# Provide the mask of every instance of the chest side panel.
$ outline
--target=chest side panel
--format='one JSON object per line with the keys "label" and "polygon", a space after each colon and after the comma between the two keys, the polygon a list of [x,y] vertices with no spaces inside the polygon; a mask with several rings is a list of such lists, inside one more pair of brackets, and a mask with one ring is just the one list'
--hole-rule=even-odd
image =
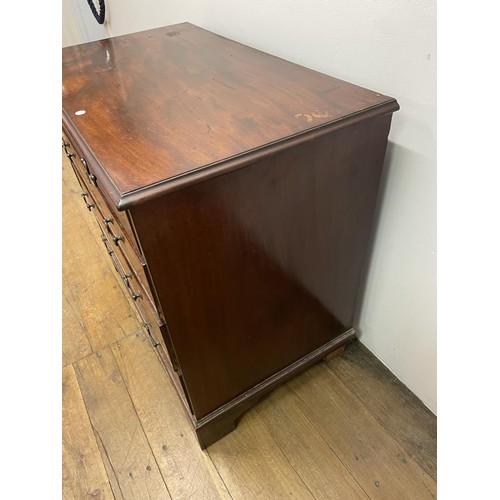
{"label": "chest side panel", "polygon": [[290,149],[265,161],[166,195],[130,210],[152,274],[196,417],[201,418],[276,372],[339,335],[352,326],[356,296],[381,174],[391,117],[387,115]]}

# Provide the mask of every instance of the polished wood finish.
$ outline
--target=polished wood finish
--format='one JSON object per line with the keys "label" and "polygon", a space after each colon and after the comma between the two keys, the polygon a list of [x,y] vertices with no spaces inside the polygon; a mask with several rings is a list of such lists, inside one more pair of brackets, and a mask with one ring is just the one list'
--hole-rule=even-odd
{"label": "polished wood finish", "polygon": [[185,23],[63,49],[63,146],[83,191],[82,203],[96,217],[103,249],[108,254],[179,394],[203,448],[233,430],[241,415],[275,387],[336,350],[355,336],[353,325],[358,288],[365,259],[392,115],[399,107],[394,99],[284,61]]}
{"label": "polished wood finish", "polygon": [[[146,191],[145,187],[161,185],[165,189],[180,177],[188,178],[204,169],[206,175],[221,171],[212,167],[222,162],[232,168],[227,159],[235,159],[248,152],[253,152],[346,119],[355,119],[358,114],[374,110],[378,114],[395,111],[398,105],[393,99],[286,61],[214,34],[187,23],[183,23],[63,49],[63,96],[64,122],[71,134],[90,147],[85,151],[88,161],[115,201],[129,198],[131,194]],[[84,109],[85,115],[74,115]]]}
{"label": "polished wood finish", "polygon": [[[388,115],[346,131],[293,148],[269,160],[224,176],[214,178],[130,209],[136,229],[143,236],[141,241],[168,323],[170,332],[197,417],[201,418],[352,327],[356,294],[365,253],[383,160],[390,119]],[[331,168],[346,157],[351,159],[342,169]]]}

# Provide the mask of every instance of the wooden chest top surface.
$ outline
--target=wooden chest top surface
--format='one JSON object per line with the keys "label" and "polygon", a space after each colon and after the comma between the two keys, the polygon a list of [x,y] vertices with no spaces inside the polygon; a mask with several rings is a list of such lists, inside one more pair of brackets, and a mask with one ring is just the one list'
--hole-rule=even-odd
{"label": "wooden chest top surface", "polygon": [[209,169],[226,161],[343,119],[377,108],[387,108],[386,113],[398,109],[394,99],[303,67],[232,41],[188,23],[183,23],[70,47],[63,48],[63,123],[70,132],[88,146],[98,177],[104,175],[115,189],[118,197],[177,179],[203,169]]}

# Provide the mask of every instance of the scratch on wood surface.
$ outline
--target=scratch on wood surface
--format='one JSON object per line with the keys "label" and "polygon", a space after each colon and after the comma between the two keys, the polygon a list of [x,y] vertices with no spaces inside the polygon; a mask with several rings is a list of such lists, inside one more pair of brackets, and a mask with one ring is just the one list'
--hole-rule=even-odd
{"label": "scratch on wood surface", "polygon": [[130,441],[126,454],[126,455],[120,468],[124,466],[126,462],[130,453],[131,448],[135,438],[139,425],[140,424],[136,423],[131,440]]}
{"label": "scratch on wood surface", "polygon": [[106,470],[108,477],[111,491],[115,500],[119,500],[117,496],[118,494],[122,500],[123,500],[123,493],[119,484],[117,474],[112,463],[107,449],[100,435],[92,423],[91,422],[91,426],[99,449],[100,454],[105,465]]}
{"label": "scratch on wood surface", "polygon": [[300,119],[303,117],[309,123],[313,121],[313,119],[317,119],[326,118],[330,117],[331,115],[328,111],[324,112],[320,112],[316,110],[309,113],[298,113],[294,115],[296,119]]}

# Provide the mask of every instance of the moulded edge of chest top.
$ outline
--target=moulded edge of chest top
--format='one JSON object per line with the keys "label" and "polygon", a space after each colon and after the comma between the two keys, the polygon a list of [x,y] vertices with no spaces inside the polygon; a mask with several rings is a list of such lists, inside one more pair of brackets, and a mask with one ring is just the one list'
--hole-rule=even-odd
{"label": "moulded edge of chest top", "polygon": [[85,156],[87,161],[92,168],[98,180],[118,210],[122,211],[155,198],[205,180],[234,171],[279,153],[286,149],[357,124],[361,122],[395,112],[401,108],[395,99],[391,99],[380,104],[327,123],[264,145],[242,153],[189,171],[181,175],[165,179],[157,183],[148,185],[133,191],[122,193],[104,168],[95,156],[92,150],[87,144],[63,109],[63,129],[72,139]]}

